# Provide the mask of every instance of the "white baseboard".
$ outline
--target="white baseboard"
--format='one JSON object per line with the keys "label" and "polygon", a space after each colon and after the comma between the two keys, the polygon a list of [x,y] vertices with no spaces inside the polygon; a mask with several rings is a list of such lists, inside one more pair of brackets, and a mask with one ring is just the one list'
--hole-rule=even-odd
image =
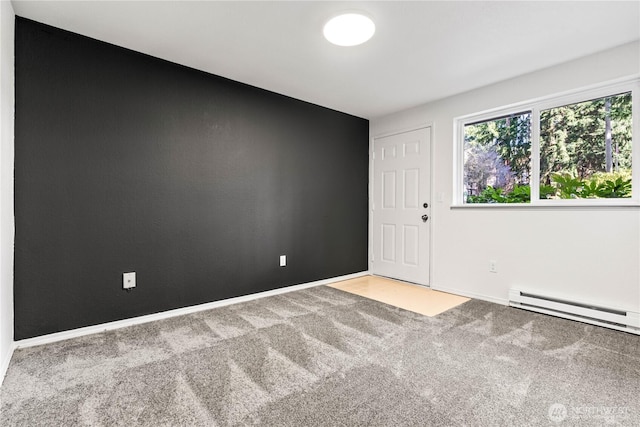
{"label": "white baseboard", "polygon": [[482,300],[502,305],[508,305],[508,298],[503,299],[490,296],[461,290],[445,286],[443,287],[435,285],[431,285],[431,289],[439,291],[453,294],[470,298],[475,299]]}
{"label": "white baseboard", "polygon": [[35,346],[64,340],[96,333],[118,329],[125,327],[173,317],[197,312],[215,308],[281,294],[327,284],[369,275],[368,271],[361,272],[312,282],[285,287],[253,294],[192,306],[117,321],[50,334],[27,339],[20,340],[14,343],[14,348],[21,348]]}
{"label": "white baseboard", "polygon": [[2,355],[2,359],[0,361],[0,386],[2,385],[14,351],[16,347],[15,343],[12,343],[7,350],[6,354]]}

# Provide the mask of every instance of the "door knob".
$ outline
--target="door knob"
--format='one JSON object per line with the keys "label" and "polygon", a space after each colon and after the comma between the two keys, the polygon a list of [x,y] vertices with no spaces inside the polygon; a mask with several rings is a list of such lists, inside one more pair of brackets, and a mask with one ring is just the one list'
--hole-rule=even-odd
{"label": "door knob", "polygon": [[423,214],[421,218],[423,222],[426,222],[428,219],[428,215],[425,214],[424,216]]}

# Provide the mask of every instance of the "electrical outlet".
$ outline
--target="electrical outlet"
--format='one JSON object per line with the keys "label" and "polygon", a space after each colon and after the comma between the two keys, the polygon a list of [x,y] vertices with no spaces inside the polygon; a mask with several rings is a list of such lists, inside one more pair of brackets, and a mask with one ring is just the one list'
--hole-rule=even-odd
{"label": "electrical outlet", "polygon": [[497,261],[495,260],[490,260],[489,263],[489,272],[493,273],[497,273]]}
{"label": "electrical outlet", "polygon": [[286,255],[281,255],[280,258],[280,267],[282,267],[286,266],[287,261],[286,259]]}
{"label": "electrical outlet", "polygon": [[136,287],[136,273],[134,272],[126,272],[128,273],[123,273],[123,289],[131,289]]}

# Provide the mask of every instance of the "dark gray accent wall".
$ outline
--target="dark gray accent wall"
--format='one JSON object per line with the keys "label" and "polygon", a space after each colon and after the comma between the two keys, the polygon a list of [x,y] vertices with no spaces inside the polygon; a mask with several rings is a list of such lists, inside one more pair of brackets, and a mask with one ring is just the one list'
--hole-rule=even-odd
{"label": "dark gray accent wall", "polygon": [[[15,268],[15,336],[16,340],[363,271],[367,270],[368,121],[17,17],[16,27]],[[122,291],[122,272],[137,271],[137,288],[130,292]],[[288,266],[279,268],[279,255],[287,254]]]}

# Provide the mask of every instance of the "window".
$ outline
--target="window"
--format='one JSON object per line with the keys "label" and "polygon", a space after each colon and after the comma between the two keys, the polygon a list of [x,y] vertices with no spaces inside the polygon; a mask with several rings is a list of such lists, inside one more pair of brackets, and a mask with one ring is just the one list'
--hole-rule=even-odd
{"label": "window", "polygon": [[631,92],[605,97],[548,109],[540,111],[540,199],[602,198],[631,198],[632,135]]}
{"label": "window", "polygon": [[522,104],[518,106],[456,119],[458,138],[458,204],[498,204],[513,203],[552,204],[561,200],[571,204],[608,204],[640,201],[640,185],[637,172],[633,173],[633,160],[639,156],[640,148],[633,145],[633,134],[638,132],[638,117],[633,115],[634,106],[638,104],[638,79],[581,92]]}
{"label": "window", "polygon": [[464,125],[464,198],[467,203],[484,203],[499,202],[503,203],[528,202],[530,198],[529,180],[531,173],[531,112],[527,111]]}

